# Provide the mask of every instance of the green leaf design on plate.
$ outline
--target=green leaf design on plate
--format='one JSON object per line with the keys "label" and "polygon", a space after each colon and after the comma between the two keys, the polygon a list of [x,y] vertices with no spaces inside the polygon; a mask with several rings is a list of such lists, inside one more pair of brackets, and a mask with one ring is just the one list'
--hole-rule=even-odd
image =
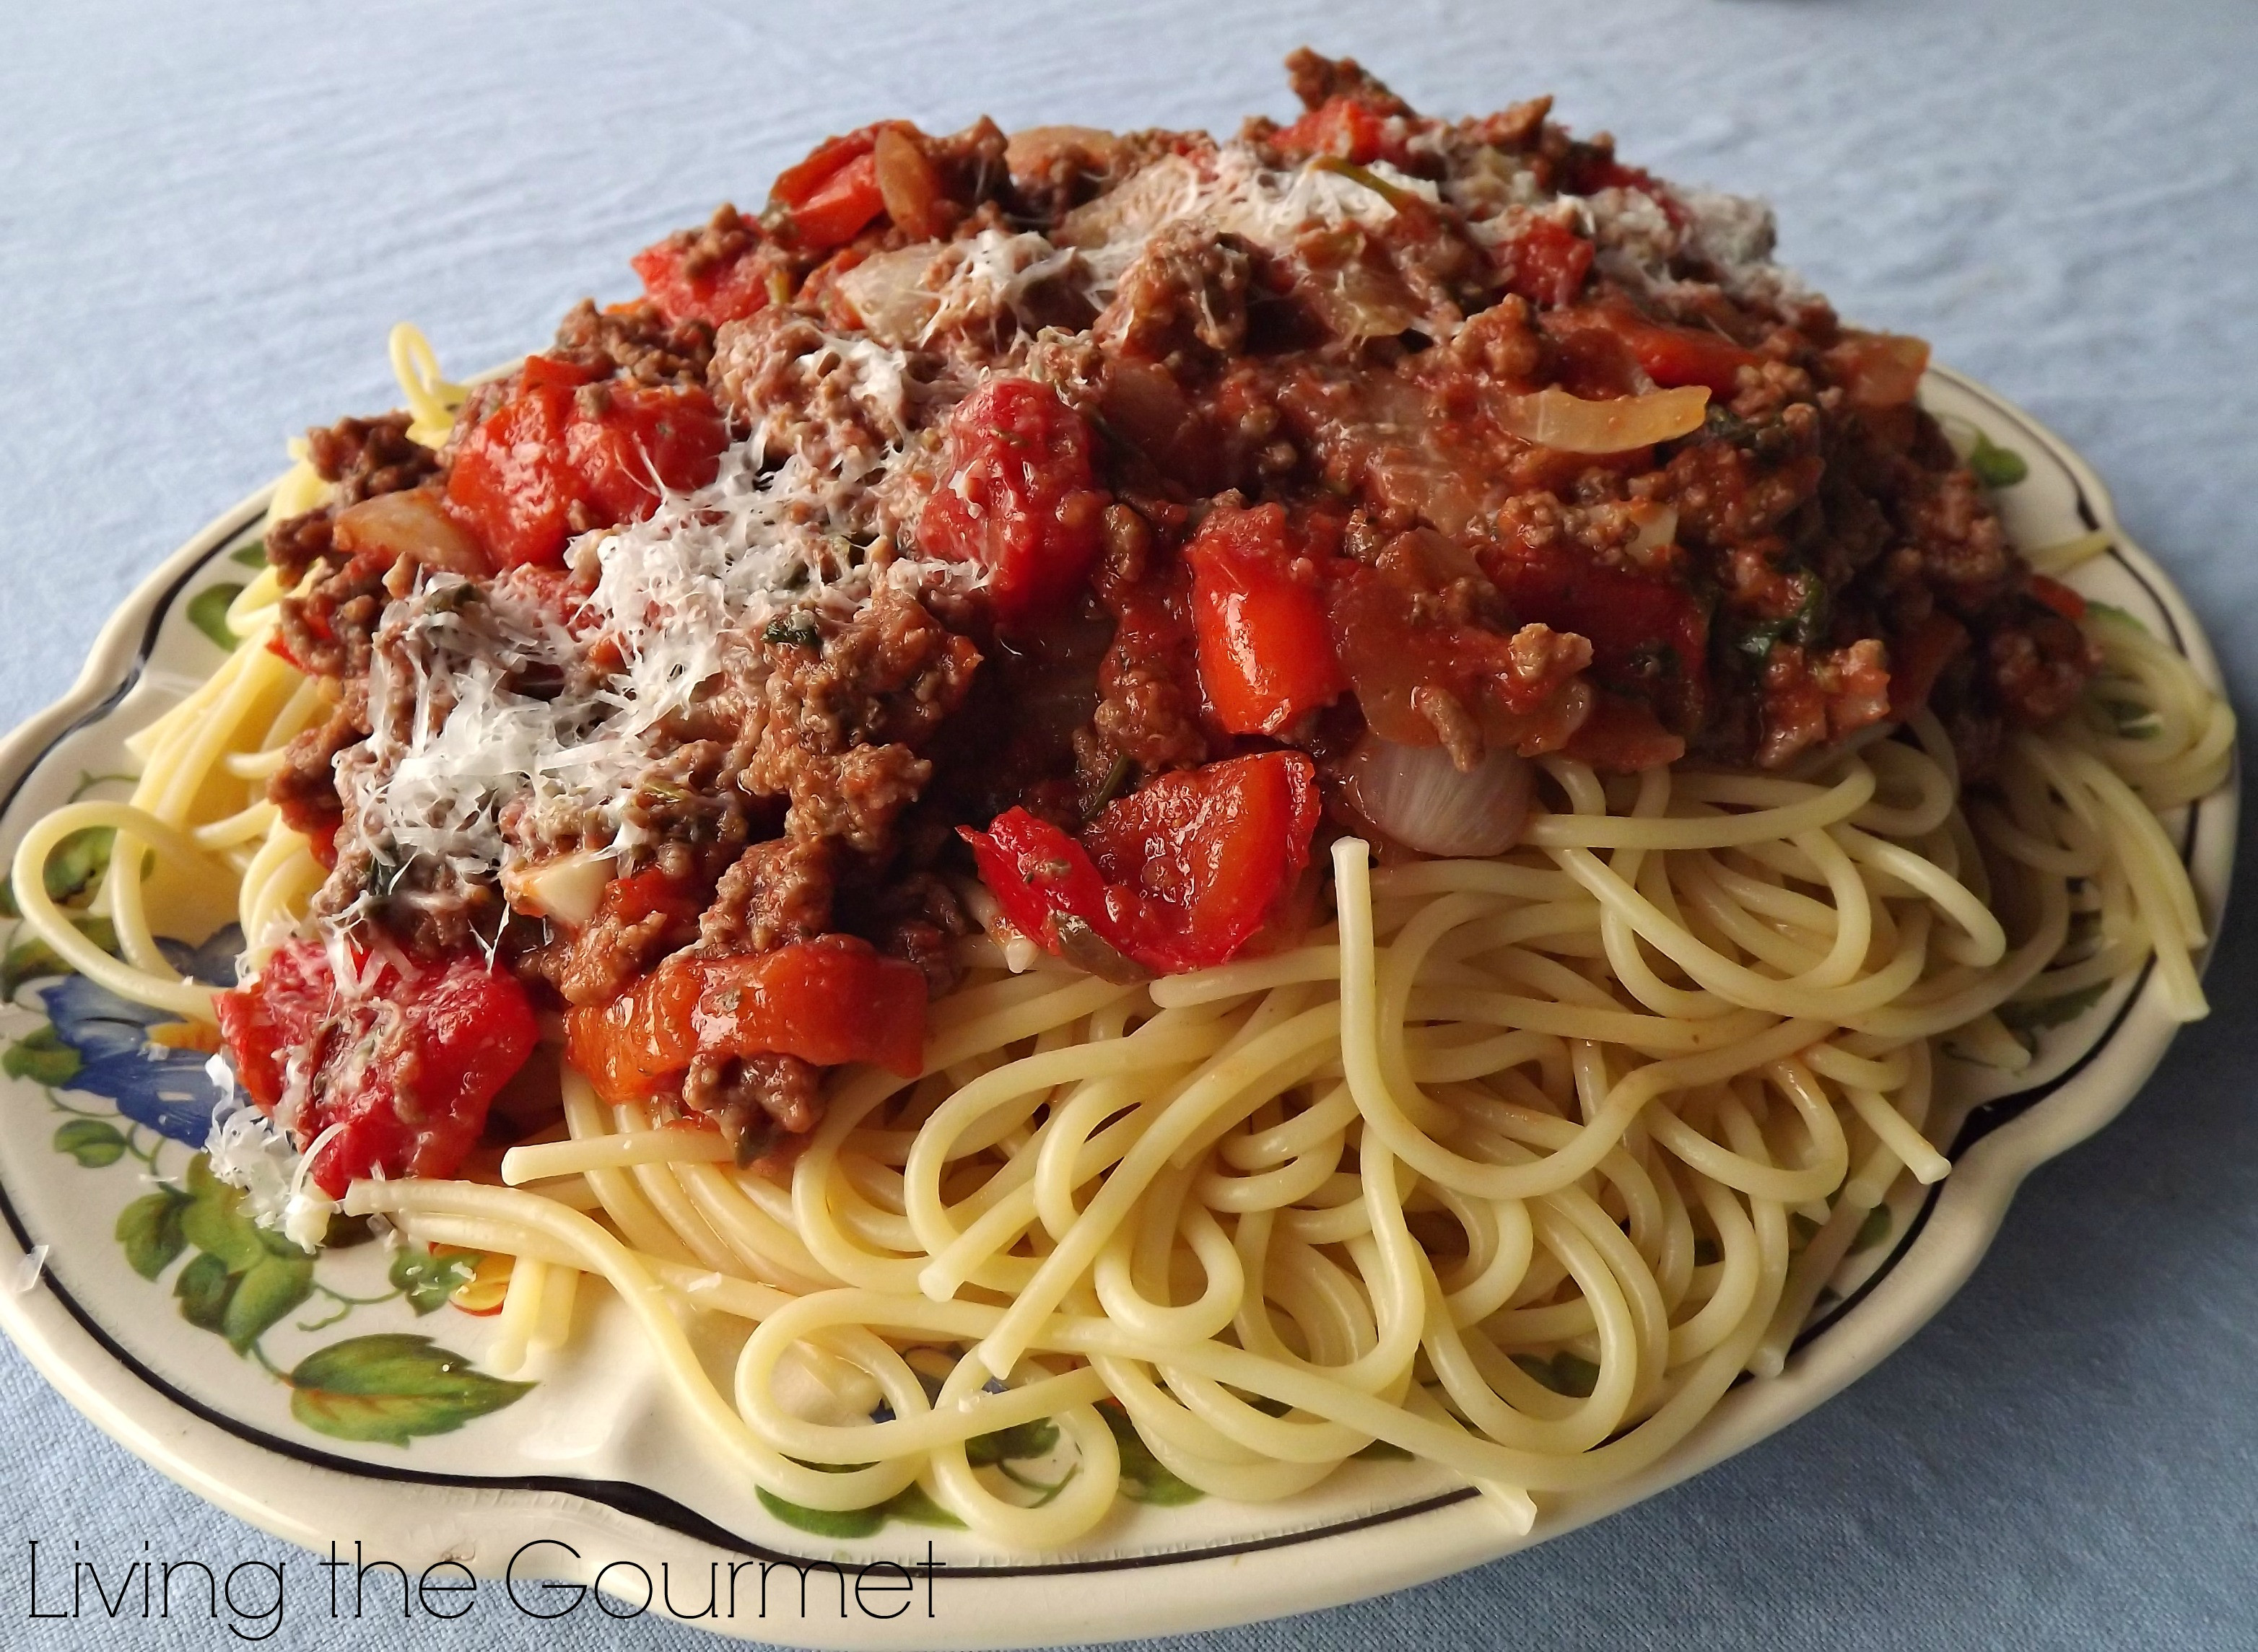
{"label": "green leaf design on plate", "polygon": [[389,1283],[404,1295],[417,1315],[426,1315],[444,1306],[451,1293],[473,1277],[478,1258],[466,1253],[439,1257],[420,1245],[403,1245],[394,1254],[388,1272]]}
{"label": "green leaf design on plate", "polygon": [[65,837],[47,860],[43,882],[48,897],[60,904],[78,897],[109,868],[115,833],[109,826],[85,827]]}
{"label": "green leaf design on plate", "polygon": [[756,1488],[759,1501],[772,1515],[786,1524],[815,1535],[836,1539],[863,1538],[875,1535],[891,1519],[914,1524],[962,1529],[964,1523],[934,1500],[919,1483],[914,1481],[884,1502],[858,1509],[834,1511],[813,1509],[778,1497],[763,1488]]}
{"label": "green leaf design on plate", "polygon": [[238,584],[228,583],[208,587],[189,601],[185,611],[188,620],[224,651],[232,652],[240,641],[227,624],[227,610],[245,587]]}
{"label": "green leaf design on plate", "polygon": [[1409,1461],[1413,1456],[1411,1452],[1388,1441],[1376,1438],[1365,1447],[1352,1455],[1358,1459],[1371,1461]]}
{"label": "green leaf design on plate", "polygon": [[119,1214],[114,1233],[124,1250],[129,1263],[143,1278],[153,1280],[183,1251],[187,1244],[181,1219],[191,1201],[177,1189],[167,1187],[130,1202]]}
{"label": "green leaf design on plate", "polygon": [[857,1538],[871,1536],[883,1528],[887,1519],[886,1506],[882,1504],[857,1509],[834,1511],[813,1509],[778,1498],[764,1488],[756,1488],[759,1502],[775,1517],[795,1528],[830,1538]]}
{"label": "green leaf design on plate", "polygon": [[2086,602],[2086,611],[2089,616],[2101,618],[2145,633],[2148,627],[2138,617],[2120,606],[2097,599],[2088,599]]}
{"label": "green leaf design on plate", "polygon": [[1054,1421],[1040,1418],[972,1438],[966,1443],[967,1461],[976,1468],[1005,1461],[1043,1457],[1056,1448],[1060,1432]]}
{"label": "green leaf design on plate", "polygon": [[1966,463],[1985,486],[1997,490],[2021,483],[2028,476],[2028,464],[2019,451],[1994,443],[1978,428]]}
{"label": "green leaf design on plate", "polygon": [[188,1242],[219,1262],[227,1273],[238,1275],[248,1273],[271,1254],[254,1220],[241,1212],[242,1191],[219,1181],[210,1173],[206,1158],[200,1154],[189,1161],[185,1187],[190,1201],[181,1220]]}
{"label": "green leaf design on plate", "polygon": [[[60,904],[67,903],[80,896],[109,866],[114,837],[112,827],[87,827],[65,837],[48,858],[43,880],[49,898]],[[0,876],[0,916],[19,918],[22,915],[9,879]]]}
{"label": "green leaf design on plate", "polygon": [[309,1298],[313,1289],[313,1259],[301,1252],[288,1258],[268,1254],[240,1276],[226,1302],[219,1329],[238,1354],[245,1352],[267,1329]]}
{"label": "green leaf design on plate", "polygon": [[1892,1214],[1887,1205],[1878,1205],[1870,1210],[1862,1222],[1849,1247],[1852,1254],[1872,1248],[1887,1238],[1892,1225]]}
{"label": "green leaf design on plate", "polygon": [[183,1317],[198,1328],[215,1332],[223,1331],[229,1299],[238,1283],[224,1262],[216,1256],[202,1252],[193,1258],[176,1279],[174,1291]]}
{"label": "green leaf design on plate", "polygon": [[1557,1393],[1572,1398],[1587,1398],[1594,1389],[1599,1371],[1596,1364],[1564,1349],[1556,1352],[1549,1361],[1534,1354],[1520,1353],[1512,1357],[1516,1365],[1542,1386]]}
{"label": "green leaf design on plate", "polygon": [[[18,939],[0,960],[0,1001],[12,1001],[19,989],[30,981],[72,973],[57,954],[42,939],[33,936]],[[75,916],[72,920],[76,928],[103,950],[115,954],[117,945],[113,925],[105,918]]]}
{"label": "green leaf design on plate", "polygon": [[2144,740],[2155,738],[2162,728],[2150,707],[2140,703],[2100,694],[2092,701],[2110,718],[2114,734],[2120,738]]}
{"label": "green leaf design on plate", "polygon": [[230,559],[241,565],[254,569],[263,569],[269,564],[264,538],[260,536],[238,546],[228,553]]}
{"label": "green leaf design on plate", "polygon": [[1115,1436],[1120,1459],[1121,1490],[1133,1500],[1160,1506],[1178,1506],[1199,1500],[1204,1494],[1163,1465],[1140,1436],[1125,1411],[1115,1403],[1102,1400],[1097,1408]]}
{"label": "green leaf design on plate", "polygon": [[1996,1012],[2000,1022],[2019,1037],[2072,1021],[2100,1001],[2111,983],[2105,982],[2051,999],[2002,1004]]}
{"label": "green leaf design on plate", "polygon": [[58,1128],[52,1142],[55,1151],[71,1156],[84,1168],[99,1168],[117,1162],[126,1152],[127,1140],[113,1125],[101,1119],[71,1118]]}
{"label": "green leaf design on plate", "polygon": [[[12,1044],[0,1058],[0,1070],[11,1076],[52,1088],[65,1086],[81,1069],[83,1060],[76,1050],[60,1039],[52,1025],[43,1025]],[[55,1143],[59,1152],[74,1152],[63,1141],[60,1131]]]}
{"label": "green leaf design on plate", "polygon": [[450,1432],[516,1401],[535,1385],[505,1380],[477,1371],[467,1359],[417,1334],[382,1333],[348,1339],[311,1353],[288,1374],[294,1416],[306,1426],[333,1437],[407,1446],[415,1437]]}
{"label": "green leaf design on plate", "polygon": [[962,1529],[963,1522],[936,1502],[927,1494],[920,1483],[913,1481],[881,1507],[887,1517],[914,1524]]}

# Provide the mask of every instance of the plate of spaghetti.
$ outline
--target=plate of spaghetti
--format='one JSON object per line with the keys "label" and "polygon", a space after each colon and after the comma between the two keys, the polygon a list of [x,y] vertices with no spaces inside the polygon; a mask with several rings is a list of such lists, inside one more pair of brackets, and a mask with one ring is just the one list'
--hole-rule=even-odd
{"label": "plate of spaghetti", "polygon": [[[1290,58],[1302,116],[1237,134],[877,124],[820,145],[767,192],[636,255],[640,296],[572,311],[550,346],[465,384],[405,325],[390,344],[405,407],[309,432],[288,472],[160,569],[110,625],[78,688],[0,755],[10,861],[0,1202],[24,1260],[0,1318],[89,1415],[206,1496],[302,1543],[600,1585],[606,1602],[808,1644],[1023,1643],[1182,1630],[1346,1600],[1509,1552],[1669,1486],[1814,1407],[1911,1335],[1972,1268],[2025,1172],[2112,1117],[2205,1002],[2199,972],[2231,870],[2234,722],[2197,620],[2059,440],[1906,337],[1849,326],[1779,263],[1760,203],[1661,181],[1526,103],[1477,119],[1422,117],[1354,62]],[[927,1598],[857,1613],[865,1583],[913,1567]],[[803,1616],[767,1615],[776,1570],[797,1571]]]}

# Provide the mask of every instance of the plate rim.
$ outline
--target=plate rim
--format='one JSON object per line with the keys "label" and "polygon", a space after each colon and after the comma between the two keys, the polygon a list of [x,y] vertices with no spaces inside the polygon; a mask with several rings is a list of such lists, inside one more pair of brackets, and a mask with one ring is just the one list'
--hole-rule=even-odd
{"label": "plate rim", "polygon": [[[2107,1124],[2143,1088],[2179,1029],[2162,1017],[2147,971],[2092,1045],[2055,1079],[1975,1109],[1953,1142],[1954,1173],[1928,1189],[1896,1254],[1900,1263],[1924,1244],[1917,1268],[1892,1264],[1798,1336],[1795,1391],[1779,1405],[1740,1407],[1727,1427],[1704,1427],[1647,1471],[1559,1507],[1531,1538],[1517,1538],[1466,1487],[1316,1528],[1108,1559],[961,1569],[946,1576],[951,1595],[979,1588],[956,1627],[918,1635],[864,1617],[694,1626],[807,1646],[1032,1645],[1208,1629],[1347,1602],[1432,1579],[1561,1535],[1675,1485],[1786,1426],[1877,1365],[1939,1311],[1981,1260],[2026,1175]],[[717,1526],[648,1488],[399,1471],[256,1441],[146,1372],[82,1310],[43,1290],[0,1294],[0,1325],[49,1384],[112,1439],[196,1494],[268,1533],[316,1552],[357,1514],[380,1536],[401,1539],[387,1557],[462,1560],[482,1577],[503,1576],[492,1531],[507,1507],[517,1526],[598,1545],[603,1556],[658,1563],[690,1544],[699,1556],[806,1565],[827,1556],[772,1549]],[[258,520],[272,483],[219,514],[144,578],[103,624],[77,677],[65,695],[0,739],[0,807],[4,807],[53,744],[107,715],[139,681],[164,620],[193,577]],[[1934,365],[1928,371],[2018,425],[2068,471],[2088,528],[2109,530],[2112,553],[2149,592],[2198,676],[2224,693],[2219,663],[2202,623],[2171,577],[2123,528],[2106,486],[2070,443],[2017,404],[1964,373]],[[2218,892],[2210,932],[2215,941],[2228,904],[2240,809],[2240,754],[2224,786],[2191,808],[2182,849],[2202,883],[2209,867]],[[1310,1556],[1384,1526],[1400,1541],[1360,1546],[1351,1563],[1248,1577],[1241,1562],[1252,1553],[1290,1548]],[[710,1537],[621,1506],[598,1490],[640,1492],[708,1528]],[[1186,1585],[1206,1569],[1206,1586],[1131,1592],[1127,1574],[1158,1567]],[[0,1188],[6,1219],[0,1268],[25,1245],[13,1202]],[[593,1582],[596,1556],[575,1556],[578,1567],[548,1567],[542,1575]],[[2083,1104],[2044,1105],[2067,1089]]]}

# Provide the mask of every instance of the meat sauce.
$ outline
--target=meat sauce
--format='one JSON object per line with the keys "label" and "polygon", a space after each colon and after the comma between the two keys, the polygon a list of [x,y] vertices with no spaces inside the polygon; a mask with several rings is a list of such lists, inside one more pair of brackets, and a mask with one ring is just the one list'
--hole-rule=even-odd
{"label": "meat sauce", "polygon": [[[316,1179],[455,1170],[545,1008],[564,1012],[569,1055],[606,1098],[720,1125],[746,1159],[781,1163],[820,1118],[821,1071],[853,1060],[915,1072],[927,997],[948,989],[973,903],[999,928],[1117,980],[1204,967],[1292,939],[1312,913],[1315,843],[1336,829],[1374,833],[1342,783],[1360,743],[1440,748],[1458,768],[1556,752],[1622,773],[1685,757],[1765,769],[1928,705],[1979,783],[2006,727],[2059,716],[2094,668],[2069,594],[2033,576],[1916,394],[1927,346],[1850,328],[1770,259],[1770,217],[1750,203],[1670,187],[1551,122],[1545,99],[1455,123],[1422,117],[1356,65],[1299,52],[1289,63],[1303,115],[1249,121],[1236,138],[1067,128],[934,137],[895,121],[828,140],[778,178],[757,216],[728,208],[636,257],[643,297],[569,316],[555,346],[472,396],[436,456],[407,442],[400,415],[316,432],[312,452],[334,500],[269,536],[288,589],[279,648],[337,687],[337,712],[295,745],[273,795],[335,866],[316,925],[369,966],[341,983],[320,947],[287,948],[222,1010],[251,1092],[307,1138],[337,1124]],[[448,716],[388,654],[442,593],[537,592],[573,657],[508,667],[511,692],[531,704],[630,671],[633,627],[606,544],[671,499],[708,500],[739,460],[760,479],[817,478],[827,557],[863,582],[848,606],[779,587],[728,627],[683,702],[643,729],[633,782],[563,819],[527,795],[495,798],[497,850],[408,854],[367,809],[401,720]]]}

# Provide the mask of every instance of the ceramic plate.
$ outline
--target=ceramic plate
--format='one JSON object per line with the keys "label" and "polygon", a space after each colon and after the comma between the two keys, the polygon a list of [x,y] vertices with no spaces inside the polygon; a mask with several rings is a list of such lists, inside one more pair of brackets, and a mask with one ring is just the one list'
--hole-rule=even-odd
{"label": "ceramic plate", "polygon": [[[0,1322],[47,1378],[98,1426],[199,1494],[277,1535],[324,1552],[331,1541],[417,1569],[446,1557],[513,1585],[527,1611],[628,1613],[643,1601],[727,1632],[806,1646],[1018,1645],[1181,1632],[1331,1605],[1424,1581],[1542,1541],[1659,1492],[1783,1428],[1873,1366],[1936,1311],[1974,1267],[2027,1172],[2101,1127],[2139,1091],[2175,1032],[2145,972],[2042,1029],[2035,1064],[2013,1079],[1952,1059],[1942,1063],[1952,1175],[1932,1189],[1903,1185],[1831,1283],[1780,1379],[1743,1382],[1696,1433],[1646,1472],[1599,1493],[1546,1499],[1533,1532],[1516,1535],[1489,1504],[1438,1471],[1402,1458],[1355,1461],[1308,1494],[1256,1507],[1203,1498],[1133,1450],[1124,1454],[1127,1499],[1072,1550],[1036,1558],[996,1556],[913,1500],[865,1516],[820,1516],[765,1500],[714,1462],[661,1382],[604,1290],[584,1291],[572,1347],[523,1383],[481,1369],[496,1322],[456,1307],[465,1265],[370,1243],[307,1258],[264,1241],[198,1157],[212,1098],[200,1052],[176,1044],[166,1019],[64,974],[14,926],[1,926]],[[262,494],[216,522],[146,582],[105,629],[75,690],[0,747],[0,851],[42,812],[78,796],[122,796],[123,741],[219,663],[220,613],[256,567]],[[2105,527],[2115,544],[2072,580],[2169,640],[2216,685],[2217,665],[2191,612],[2156,565],[2118,531],[2102,486],[2058,438],[1971,381],[1934,372],[1924,399],[1966,439],[1976,432],[2022,463],[1998,499],[2016,541],[2041,545]],[[2237,801],[2231,785],[2169,823],[2214,926],[2229,878]],[[1051,1445],[1040,1425],[996,1437],[1006,1466],[1036,1481]],[[179,949],[184,968],[226,977],[235,938],[228,932]],[[599,1580],[603,1597],[542,1588],[536,1578]],[[75,870],[90,876],[100,846],[87,843]],[[734,1344],[706,1351],[723,1372]]]}

